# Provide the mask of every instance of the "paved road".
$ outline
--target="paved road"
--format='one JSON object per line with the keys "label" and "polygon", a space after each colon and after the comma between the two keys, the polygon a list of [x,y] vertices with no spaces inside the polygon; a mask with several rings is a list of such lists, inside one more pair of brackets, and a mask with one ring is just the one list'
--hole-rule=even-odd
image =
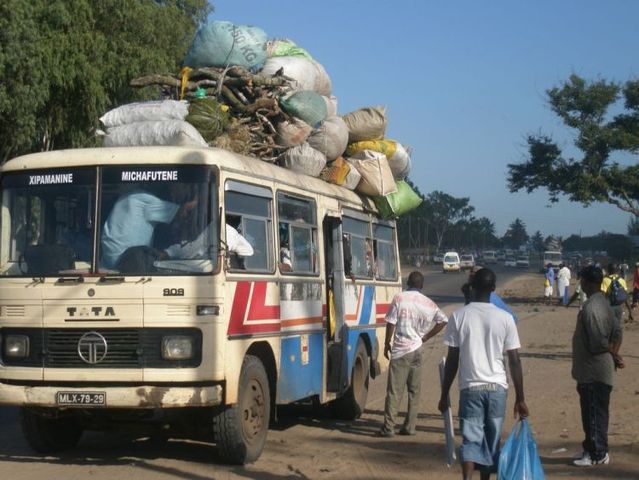
{"label": "paved road", "polygon": [[[423,472],[415,471],[401,460],[403,455],[415,455],[409,451],[425,448],[418,437],[406,437],[389,444],[373,437],[381,422],[385,392],[386,378],[382,377],[371,382],[366,413],[357,421],[352,423],[335,421],[304,406],[279,409],[280,422],[270,433],[266,448],[258,462],[246,467],[229,467],[216,463],[215,448],[211,443],[176,440],[161,443],[119,432],[109,433],[85,433],[77,449],[59,456],[44,456],[33,453],[26,444],[20,431],[17,408],[0,408],[0,478],[33,480],[40,479],[83,479],[108,480],[135,476],[137,480],[164,479],[239,479],[243,478],[268,479],[337,478],[341,480],[355,478],[423,478]],[[427,267],[425,291],[448,313],[463,302],[460,288],[466,278],[466,274],[445,274]],[[435,400],[428,394],[422,395],[423,412],[418,430],[429,432],[439,429],[441,421],[434,413]],[[423,459],[425,469],[442,469],[444,455],[442,446],[430,445],[437,455]],[[433,364],[445,353],[440,341],[427,346],[427,361]],[[497,267],[498,283],[504,283],[521,272]],[[434,381],[430,372],[425,374],[425,383]],[[386,453],[394,453],[394,460],[385,460]]]}

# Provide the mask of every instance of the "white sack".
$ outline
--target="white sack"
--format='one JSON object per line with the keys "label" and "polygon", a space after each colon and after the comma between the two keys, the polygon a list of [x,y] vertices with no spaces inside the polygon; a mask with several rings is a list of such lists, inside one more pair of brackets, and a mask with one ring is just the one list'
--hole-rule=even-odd
{"label": "white sack", "polygon": [[312,131],[312,127],[303,120],[293,117],[291,121],[283,121],[276,125],[277,135],[277,144],[284,147],[291,147],[299,145],[307,140]]}
{"label": "white sack", "polygon": [[331,95],[332,96],[324,96],[322,97],[324,100],[326,104],[327,108],[327,118],[329,118],[337,115],[337,112],[338,102],[336,97]]}
{"label": "white sack", "polygon": [[314,64],[317,70],[316,81],[315,86],[315,90],[322,95],[326,96],[330,96],[332,92],[332,83],[330,78],[324,67],[317,61],[313,60],[313,64]]}
{"label": "white sack", "polygon": [[347,161],[351,167],[349,173],[348,173],[342,186],[351,190],[356,190],[357,186],[361,180],[362,176],[361,175],[353,164]]}
{"label": "white sack", "polygon": [[204,147],[208,146],[206,142],[198,131],[190,124],[181,120],[166,120],[162,121],[150,121],[133,123],[109,128],[104,139],[104,147],[143,146],[191,146]]}
{"label": "white sack", "polygon": [[364,150],[351,157],[348,159],[349,163],[356,168],[362,177],[356,189],[360,193],[370,196],[384,196],[397,191],[396,184],[391,170],[385,155],[381,153],[369,150]]}
{"label": "white sack", "polygon": [[278,160],[280,165],[295,172],[305,174],[314,177],[318,177],[320,173],[326,165],[326,158],[324,154],[313,148],[306,142],[298,146],[289,149],[280,156]]}
{"label": "white sack", "polygon": [[411,158],[407,150],[399,143],[397,143],[395,152],[390,159],[388,157],[388,162],[394,177],[397,180],[403,180],[409,175],[411,168]]}
{"label": "white sack", "polygon": [[141,102],[126,104],[111,110],[102,116],[100,120],[104,126],[108,128],[131,123],[147,121],[170,120],[184,120],[188,113],[189,104],[185,101],[167,100],[162,101],[155,101]]}
{"label": "white sack", "polygon": [[328,161],[332,161],[343,154],[348,144],[348,129],[341,117],[335,116],[326,119],[319,128],[312,132],[308,140],[309,145],[319,151],[325,154]]}
{"label": "white sack", "polygon": [[291,78],[294,82],[294,90],[311,90],[325,96],[330,96],[332,88],[331,81],[323,67],[319,63],[301,56],[282,56],[280,57],[272,57],[267,60],[261,71],[262,74],[272,76],[281,69],[284,76]]}

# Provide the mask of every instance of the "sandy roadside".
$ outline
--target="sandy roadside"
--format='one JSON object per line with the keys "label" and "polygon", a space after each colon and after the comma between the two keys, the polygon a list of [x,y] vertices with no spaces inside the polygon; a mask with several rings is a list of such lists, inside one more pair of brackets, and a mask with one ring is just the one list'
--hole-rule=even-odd
{"label": "sandy roadside", "polygon": [[582,434],[578,397],[571,375],[571,341],[578,311],[578,307],[543,306],[538,298],[543,288],[539,275],[530,274],[516,279],[501,290],[502,297],[516,310],[520,318],[519,328],[522,345],[522,355],[525,373],[525,387],[527,402],[531,410],[530,422],[533,428],[544,467],[549,478],[600,478],[639,479],[639,423],[637,404],[639,400],[639,351],[639,327],[637,323],[626,324],[622,352],[628,367],[617,372],[616,384],[611,397],[609,438],[611,465],[578,470],[569,465],[570,457],[580,450]]}

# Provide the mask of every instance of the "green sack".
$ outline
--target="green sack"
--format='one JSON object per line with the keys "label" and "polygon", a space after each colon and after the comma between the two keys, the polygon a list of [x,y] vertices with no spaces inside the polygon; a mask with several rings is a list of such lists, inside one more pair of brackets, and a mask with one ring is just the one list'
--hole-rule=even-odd
{"label": "green sack", "polygon": [[381,217],[386,219],[401,216],[419,206],[423,200],[410,186],[407,182],[400,180],[396,181],[397,191],[387,195],[374,197],[374,201],[376,205]]}
{"label": "green sack", "polygon": [[298,91],[284,97],[280,98],[279,102],[282,109],[289,114],[302,120],[315,129],[327,118],[327,108],[326,103],[321,95],[313,91],[308,90],[306,91]]}
{"label": "green sack", "polygon": [[189,107],[189,112],[185,119],[189,123],[195,127],[208,144],[212,142],[225,131],[229,123],[228,109],[223,106],[213,98],[209,97],[195,98],[191,100]]}
{"label": "green sack", "polygon": [[278,39],[267,42],[267,57],[288,56],[301,56],[309,60],[313,60],[312,56],[304,49],[298,46],[292,41],[284,39]]}

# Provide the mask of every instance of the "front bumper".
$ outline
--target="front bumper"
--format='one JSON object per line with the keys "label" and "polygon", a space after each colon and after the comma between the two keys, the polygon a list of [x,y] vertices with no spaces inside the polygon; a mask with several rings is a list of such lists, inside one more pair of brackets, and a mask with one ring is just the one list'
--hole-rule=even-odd
{"label": "front bumper", "polygon": [[[220,405],[223,401],[223,389],[221,385],[194,387],[133,386],[103,387],[85,387],[79,388],[40,386],[25,386],[0,383],[0,405],[26,406],[33,407],[86,408],[173,408],[196,407],[210,407]],[[102,392],[106,393],[106,405],[98,406],[59,407],[56,403],[56,394],[61,391],[77,393]]]}

